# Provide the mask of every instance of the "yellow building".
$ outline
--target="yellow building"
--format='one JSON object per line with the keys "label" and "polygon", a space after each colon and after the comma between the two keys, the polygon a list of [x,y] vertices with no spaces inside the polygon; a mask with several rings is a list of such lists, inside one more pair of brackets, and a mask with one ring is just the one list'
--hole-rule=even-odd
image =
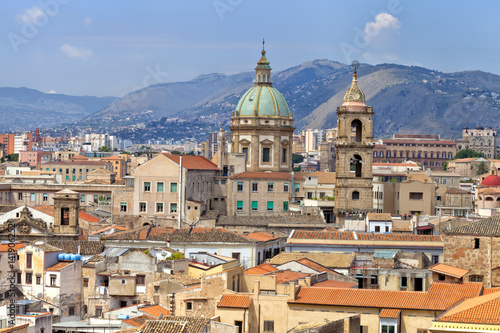
{"label": "yellow building", "polygon": [[192,253],[189,255],[190,261],[191,260],[189,264],[188,275],[194,278],[198,279],[204,276],[220,273],[230,269],[238,269],[243,270],[238,259],[233,258],[215,254],[204,252],[198,252],[196,253]]}

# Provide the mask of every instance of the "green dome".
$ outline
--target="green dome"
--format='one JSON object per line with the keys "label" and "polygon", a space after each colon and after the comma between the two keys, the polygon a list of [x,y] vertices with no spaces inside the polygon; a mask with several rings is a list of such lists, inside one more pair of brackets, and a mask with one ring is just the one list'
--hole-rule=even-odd
{"label": "green dome", "polygon": [[271,116],[290,117],[291,115],[287,104],[284,98],[278,90],[269,85],[256,85],[247,91],[240,100],[236,108],[236,115],[241,116]]}

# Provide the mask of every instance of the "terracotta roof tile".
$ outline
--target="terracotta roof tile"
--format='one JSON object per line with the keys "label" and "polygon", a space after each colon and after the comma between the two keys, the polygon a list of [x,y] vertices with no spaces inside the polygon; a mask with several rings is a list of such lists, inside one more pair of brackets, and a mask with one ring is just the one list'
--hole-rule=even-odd
{"label": "terracotta roof tile", "polygon": [[326,267],[311,260],[307,258],[303,258],[296,261],[318,272],[328,272],[336,274],[339,274],[336,272],[331,270]]}
{"label": "terracotta roof tile", "polygon": [[274,240],[278,239],[280,237],[276,237],[268,233],[262,232],[258,231],[260,232],[254,232],[244,236],[244,237],[258,241],[263,242]]}
{"label": "terracotta roof tile", "polygon": [[427,292],[396,291],[367,289],[359,289],[311,288],[301,288],[295,300],[289,303],[347,306],[372,307],[400,309],[414,309],[437,310],[444,311],[464,299],[478,296],[482,289],[482,283],[467,283],[461,284],[433,283]]}
{"label": "terracotta roof tile", "polygon": [[436,321],[443,322],[453,322],[477,324],[491,324],[500,325],[500,292],[496,292],[485,295],[465,300],[448,311],[436,319]]}
{"label": "terracotta roof tile", "polygon": [[248,295],[232,294],[225,294],[227,295],[223,295],[217,306],[223,308],[241,308],[248,309],[251,303],[251,299]]}
{"label": "terracotta roof tile", "polygon": [[168,316],[170,315],[170,311],[164,307],[160,305],[155,305],[151,306],[147,306],[139,308],[140,311],[147,313],[147,314],[156,318],[159,318],[160,314],[163,314],[163,317]]}
{"label": "terracotta roof tile", "polygon": [[293,239],[300,239],[323,240],[362,240],[385,241],[415,241],[438,242],[443,242],[443,237],[440,235],[417,235],[395,234],[387,233],[383,234],[365,233],[355,233],[351,231],[334,231],[336,232],[328,231],[303,231],[297,230],[288,238]]}
{"label": "terracotta roof tile", "polygon": [[201,333],[210,328],[210,318],[192,317],[168,316],[163,318],[163,320],[149,321],[144,324],[141,330],[141,333]]}
{"label": "terracotta roof tile", "polygon": [[330,268],[349,268],[352,264],[355,257],[355,254],[331,253],[316,253],[286,252],[282,252],[274,257],[270,260],[270,264],[275,265],[280,265],[292,261],[299,260],[305,258],[309,259],[323,266]]}
{"label": "terracotta roof tile", "polygon": [[500,214],[492,217],[478,221],[477,221],[464,225],[445,231],[446,234],[466,234],[473,235],[496,236],[500,236]]}
{"label": "terracotta roof tile", "polygon": [[[234,179],[259,179],[280,180],[291,180],[291,173],[283,172],[244,172],[232,176],[229,178]],[[295,176],[295,180],[304,180],[304,177],[300,176]]]}
{"label": "terracotta roof tile", "polygon": [[261,275],[276,271],[278,271],[278,269],[271,265],[267,263],[264,263],[259,265],[248,269],[244,271],[244,274],[249,275]]}
{"label": "terracotta roof tile", "polygon": [[[216,164],[204,157],[200,156],[182,155],[182,167],[186,169],[195,170],[212,170],[217,171],[219,170]],[[162,154],[174,162],[174,163],[179,164],[180,159],[180,155],[176,155],[164,153]]]}
{"label": "terracotta roof tile", "polygon": [[276,277],[276,283],[278,284],[282,284],[297,280],[311,275],[311,274],[296,272],[295,272],[287,270],[285,271],[280,271],[273,273],[269,274],[271,275],[275,275]]}
{"label": "terracotta roof tile", "polygon": [[487,295],[492,293],[499,292],[500,290],[500,288],[496,287],[498,288],[484,288],[483,291],[483,295]]}
{"label": "terracotta roof tile", "polygon": [[392,218],[390,213],[368,213],[367,216],[369,221],[392,221]]}
{"label": "terracotta roof tile", "polygon": [[[50,240],[46,243],[61,249],[65,253],[72,253],[76,254],[79,253],[82,255],[94,255],[102,253],[104,250],[104,245],[99,241],[83,241],[61,240]],[[80,252],[77,251],[80,249]]]}
{"label": "terracotta roof tile", "polygon": [[128,319],[122,320],[122,322],[133,326],[140,327],[148,320],[156,320],[157,318],[147,315],[142,315]]}
{"label": "terracotta roof tile", "polygon": [[338,281],[329,280],[325,280],[325,281],[320,282],[313,285],[310,287],[325,288],[356,288],[358,287],[358,283],[354,283]]}
{"label": "terracotta roof tile", "polygon": [[383,318],[398,319],[399,315],[401,312],[401,310],[395,309],[383,309],[381,310],[380,311],[379,318]]}
{"label": "terracotta roof tile", "polygon": [[26,324],[17,325],[17,326],[8,327],[0,329],[0,333],[14,333],[20,331],[21,331],[28,328],[29,324],[30,323],[26,323]]}
{"label": "terracotta roof tile", "polygon": [[21,248],[25,247],[27,245],[20,243],[14,243],[13,246],[9,247],[9,243],[4,243],[0,244],[0,253],[4,252],[8,252],[10,247],[16,251]]}
{"label": "terracotta roof tile", "polygon": [[[54,206],[50,205],[42,205],[40,206],[33,207],[33,208],[41,212],[51,216],[53,217],[54,215]],[[100,222],[100,219],[98,219],[91,215],[82,211],[79,211],[79,218],[86,221],[90,223],[93,223]]]}
{"label": "terracotta roof tile", "polygon": [[58,262],[58,263],[49,267],[44,270],[49,271],[59,271],[65,267],[69,266],[70,265],[74,263],[72,262]]}
{"label": "terracotta roof tile", "polygon": [[439,273],[452,276],[458,278],[462,278],[471,270],[464,269],[440,263],[430,266],[429,269],[430,271]]}

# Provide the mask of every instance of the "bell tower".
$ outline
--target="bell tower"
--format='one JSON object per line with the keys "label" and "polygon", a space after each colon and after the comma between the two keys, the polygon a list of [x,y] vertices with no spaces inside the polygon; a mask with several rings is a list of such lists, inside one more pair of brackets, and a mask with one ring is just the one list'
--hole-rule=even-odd
{"label": "bell tower", "polygon": [[351,86],[345,93],[343,104],[337,108],[336,178],[335,197],[335,211],[338,225],[344,227],[347,214],[360,214],[365,215],[373,210],[372,187],[373,139],[373,108],[365,105],[365,95],[358,85],[357,70],[360,64],[355,60],[352,65],[354,71]]}
{"label": "bell tower", "polygon": [[54,224],[53,226],[55,234],[78,235],[79,231],[79,209],[80,195],[76,192],[67,189],[65,189],[54,194]]}

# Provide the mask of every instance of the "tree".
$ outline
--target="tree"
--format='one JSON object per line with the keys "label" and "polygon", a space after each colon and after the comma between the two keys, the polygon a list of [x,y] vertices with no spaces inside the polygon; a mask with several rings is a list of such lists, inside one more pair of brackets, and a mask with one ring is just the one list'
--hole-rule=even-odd
{"label": "tree", "polygon": [[169,257],[165,258],[165,260],[175,260],[184,259],[184,254],[180,252],[176,251],[172,253]]}
{"label": "tree", "polygon": [[176,151],[174,150],[169,152],[171,153],[169,154],[179,155],[182,153],[180,151]]}
{"label": "tree", "polygon": [[443,163],[443,171],[447,171],[448,163],[448,161],[447,161]]}
{"label": "tree", "polygon": [[110,148],[106,146],[103,146],[99,148],[98,151],[101,152],[110,152],[111,150]]}
{"label": "tree", "polygon": [[0,163],[4,163],[5,162],[5,158],[3,157],[0,158]]}
{"label": "tree", "polygon": [[7,157],[9,161],[18,161],[19,154],[9,154]]}
{"label": "tree", "polygon": [[486,158],[484,154],[479,152],[477,152],[471,149],[463,149],[459,151],[458,151],[454,158],[455,159],[460,159],[476,157],[481,157]]}
{"label": "tree", "polygon": [[480,175],[488,173],[488,167],[484,161],[483,161],[479,163],[477,171],[477,175]]}
{"label": "tree", "polygon": [[304,159],[304,155],[303,157],[302,155],[293,153],[292,156],[292,160],[293,164],[302,163]]}
{"label": "tree", "polygon": [[293,167],[292,171],[293,170],[295,172],[301,172],[301,167],[299,166],[297,167]]}

